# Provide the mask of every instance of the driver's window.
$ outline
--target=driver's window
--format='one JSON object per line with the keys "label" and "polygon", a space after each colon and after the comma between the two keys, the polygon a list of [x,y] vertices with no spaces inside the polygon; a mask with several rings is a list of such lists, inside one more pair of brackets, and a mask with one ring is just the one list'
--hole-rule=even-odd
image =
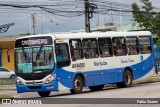
{"label": "driver's window", "polygon": [[68,44],[64,43],[58,43],[60,44],[56,44],[55,49],[56,59],[58,68],[59,67],[63,67],[71,65],[70,64],[70,60],[69,53]]}

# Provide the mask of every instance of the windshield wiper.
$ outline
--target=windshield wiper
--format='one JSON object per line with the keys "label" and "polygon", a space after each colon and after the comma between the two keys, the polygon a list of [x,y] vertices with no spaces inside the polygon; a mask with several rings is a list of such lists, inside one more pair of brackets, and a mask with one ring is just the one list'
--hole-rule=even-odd
{"label": "windshield wiper", "polygon": [[22,52],[24,56],[26,62],[27,64],[27,56],[25,51],[24,53],[24,47],[22,47]]}
{"label": "windshield wiper", "polygon": [[38,58],[39,60],[40,54],[42,51],[42,47],[45,45],[41,45],[40,49],[39,50],[36,55],[36,62],[37,60]]}

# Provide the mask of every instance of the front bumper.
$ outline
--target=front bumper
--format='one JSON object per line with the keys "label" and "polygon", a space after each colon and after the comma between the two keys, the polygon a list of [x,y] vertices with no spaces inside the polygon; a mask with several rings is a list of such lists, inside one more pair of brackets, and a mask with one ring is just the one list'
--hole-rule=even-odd
{"label": "front bumper", "polygon": [[39,92],[54,91],[58,91],[58,81],[53,81],[52,83],[42,84],[26,84],[22,85],[17,83],[16,84],[17,93],[30,92]]}

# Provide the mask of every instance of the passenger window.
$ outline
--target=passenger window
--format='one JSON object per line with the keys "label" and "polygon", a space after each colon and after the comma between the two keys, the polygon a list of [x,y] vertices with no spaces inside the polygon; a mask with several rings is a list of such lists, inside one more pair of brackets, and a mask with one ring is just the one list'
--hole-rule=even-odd
{"label": "passenger window", "polygon": [[112,52],[112,47],[111,38],[99,38],[98,40],[100,55],[100,57],[108,57],[113,55]]}
{"label": "passenger window", "polygon": [[83,39],[83,43],[84,53],[85,58],[89,59],[90,58],[98,58],[99,57],[97,45],[97,40],[94,38],[90,38],[92,39]]}
{"label": "passenger window", "polygon": [[56,57],[57,65],[58,67],[62,67],[69,66],[70,65],[70,61],[69,52],[68,45],[65,43],[60,43],[55,45],[55,52],[56,50],[55,54],[56,52]]}
{"label": "passenger window", "polygon": [[138,50],[137,43],[138,45],[137,37],[127,37],[126,39],[127,49],[128,55],[134,55],[138,54]]}
{"label": "passenger window", "polygon": [[151,53],[151,46],[149,37],[139,37],[138,39],[139,45],[138,43],[139,51],[142,55],[143,54],[147,54]]}
{"label": "passenger window", "polygon": [[126,48],[125,39],[124,37],[115,37],[111,40],[113,40],[113,44],[114,54],[116,56],[122,56],[127,54]]}
{"label": "passenger window", "polygon": [[74,39],[69,41],[70,45],[70,49],[71,53],[70,51],[72,60],[75,59],[83,59],[83,53],[82,44],[80,39]]}

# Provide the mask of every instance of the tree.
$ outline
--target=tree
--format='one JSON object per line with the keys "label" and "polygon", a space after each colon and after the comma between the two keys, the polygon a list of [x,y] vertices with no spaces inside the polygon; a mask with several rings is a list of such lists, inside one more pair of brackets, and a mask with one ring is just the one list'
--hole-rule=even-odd
{"label": "tree", "polygon": [[141,2],[145,5],[141,7],[143,8],[140,9],[136,3],[133,3],[132,6],[132,12],[135,23],[136,22],[140,24],[141,25],[139,26],[144,28],[144,30],[148,30],[152,32],[152,34],[158,37],[159,39],[160,37],[160,14],[157,12],[152,11],[154,10],[154,9],[152,5],[152,2],[149,2],[149,0],[141,0]]}

